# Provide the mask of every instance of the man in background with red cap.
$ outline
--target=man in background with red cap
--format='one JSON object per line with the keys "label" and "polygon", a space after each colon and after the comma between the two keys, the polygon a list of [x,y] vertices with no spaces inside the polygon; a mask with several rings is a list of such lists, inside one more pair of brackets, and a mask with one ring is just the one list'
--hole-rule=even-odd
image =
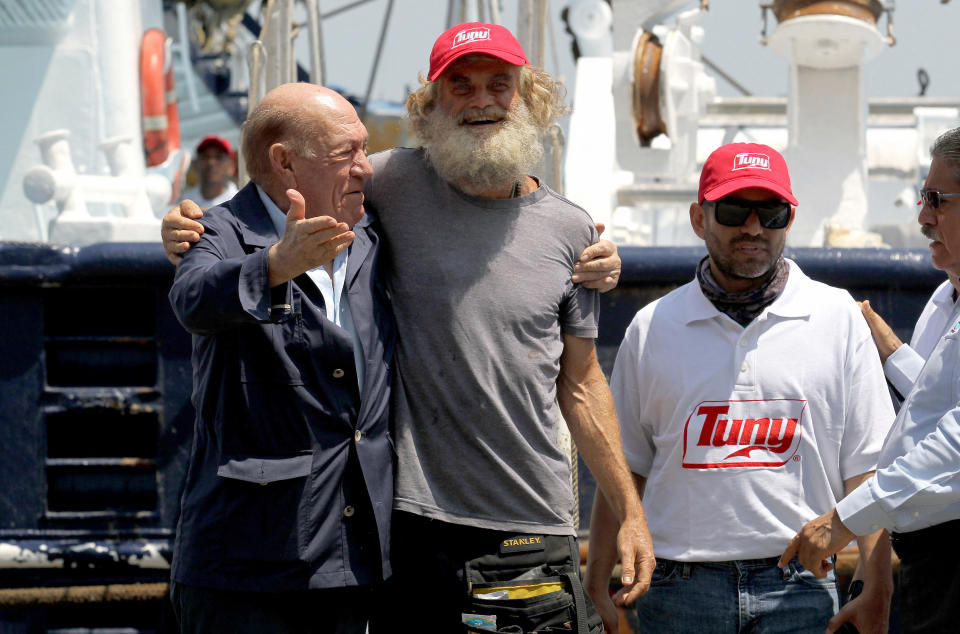
{"label": "man in background with red cap", "polygon": [[[653,568],[653,554],[641,504],[623,457],[611,396],[595,354],[598,312],[598,294],[580,281],[610,288],[620,269],[598,275],[604,264],[586,262],[603,251],[590,216],[530,175],[543,154],[542,136],[564,111],[562,87],[542,71],[530,67],[519,43],[505,27],[471,22],[449,29],[434,42],[428,78],[406,104],[420,148],[390,150],[370,157],[375,173],[364,189],[367,212],[379,218],[386,247],[383,262],[400,336],[396,357],[392,409],[397,465],[391,555],[393,574],[378,605],[384,620],[372,623],[371,631],[390,632],[418,627],[422,631],[454,632],[463,628],[532,631],[565,626],[577,632],[598,632],[602,624],[580,585],[569,458],[557,444],[561,412],[580,451],[612,505],[619,526],[618,545],[623,564],[622,581],[644,591]],[[163,223],[169,257],[188,248],[189,228],[172,212]]]}
{"label": "man in background with red cap", "polygon": [[230,200],[238,191],[233,179],[236,172],[234,150],[228,140],[215,134],[211,134],[204,137],[196,148],[196,155],[193,160],[199,179],[198,185],[182,193],[182,197],[192,201],[202,208],[209,208]]}
{"label": "man in background with red cap", "polygon": [[[657,561],[649,593],[637,600],[638,632],[832,632],[849,619],[863,632],[886,632],[892,585],[888,536],[881,531],[859,539],[863,592],[839,613],[835,579],[816,577],[793,560],[778,568],[779,555],[800,525],[825,511],[871,476],[893,413],[874,343],[856,303],[845,291],[813,281],[781,253],[796,210],[786,165],[780,154],[766,145],[737,143],[723,146],[712,153],[703,166],[697,202],[689,207],[692,227],[709,251],[696,270],[696,279],[643,308],[628,327],[610,379],[626,455],[648,513]],[[604,494],[598,494],[594,504],[586,582],[609,631],[615,632],[617,615],[607,593],[610,572],[616,562],[613,524]],[[626,589],[613,597],[621,605],[634,599]]]}

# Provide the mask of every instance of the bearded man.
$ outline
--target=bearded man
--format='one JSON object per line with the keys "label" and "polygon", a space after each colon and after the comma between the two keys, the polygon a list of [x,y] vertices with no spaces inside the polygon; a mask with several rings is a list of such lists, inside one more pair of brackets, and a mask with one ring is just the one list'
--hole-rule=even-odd
{"label": "bearded man", "polygon": [[[393,409],[398,463],[395,496],[393,570],[385,613],[392,617],[422,602],[428,587],[432,613],[427,623],[441,631],[455,631],[460,624],[501,628],[516,624],[526,632],[569,622],[580,631],[597,630],[601,623],[583,597],[578,576],[568,459],[556,444],[559,423],[556,401],[578,446],[601,486],[614,496],[627,579],[632,585],[637,562],[643,587],[652,553],[641,508],[622,455],[609,389],[596,360],[593,338],[597,335],[597,293],[570,281],[579,253],[597,238],[590,216],[529,175],[542,156],[542,135],[563,111],[562,88],[545,73],[530,67],[517,40],[502,26],[474,23],[458,25],[441,35],[433,46],[428,77],[406,103],[421,148],[396,149],[372,157],[375,175],[364,190],[387,235],[394,308],[403,335],[397,351],[399,375]],[[525,613],[511,613],[503,598],[560,598],[554,611],[541,612],[535,601]]]}
{"label": "bearded man", "polygon": [[[799,525],[821,514],[871,476],[893,413],[873,339],[850,294],[812,280],[781,254],[796,210],[785,160],[774,149],[764,145],[737,143],[718,147],[703,164],[697,201],[690,205],[691,226],[708,248],[693,280],[642,309],[627,329],[610,378],[626,456],[649,514],[657,561],[650,592],[637,601],[638,633],[832,632],[849,620],[863,633],[885,632],[892,585],[888,536],[877,530],[859,539],[863,593],[840,611],[834,578],[820,579],[793,559],[777,560]],[[608,596],[609,576],[615,562],[614,522],[603,493],[596,496],[591,524],[587,584],[610,632],[617,632],[617,614]],[[628,604],[632,597],[619,593],[614,600]]]}
{"label": "bearded man", "polygon": [[[602,626],[580,585],[568,457],[557,445],[561,411],[585,460],[610,501],[620,527],[618,540],[624,583],[644,592],[652,569],[652,550],[642,509],[622,453],[610,392],[595,356],[598,300],[596,291],[577,283],[594,275],[601,285],[620,273],[607,262],[581,263],[604,251],[589,215],[529,175],[542,154],[541,136],[563,111],[561,86],[544,73],[531,68],[520,45],[505,27],[471,22],[443,32],[433,47],[428,78],[407,102],[412,124],[423,145],[416,149],[396,149],[371,156],[375,174],[364,189],[367,211],[381,219],[392,304],[400,333],[392,407],[397,464],[391,558],[394,575],[381,602],[384,619],[370,628],[396,632],[398,620],[429,601],[430,613],[413,613],[423,631],[457,631],[465,624],[482,629],[516,626],[527,632],[555,626],[595,632]],[[192,227],[172,211],[163,223],[168,255],[184,249]]]}

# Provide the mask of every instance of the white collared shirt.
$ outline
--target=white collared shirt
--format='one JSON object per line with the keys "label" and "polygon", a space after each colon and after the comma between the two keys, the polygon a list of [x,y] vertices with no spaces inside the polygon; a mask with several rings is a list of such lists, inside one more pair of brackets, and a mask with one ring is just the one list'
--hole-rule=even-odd
{"label": "white collared shirt", "polygon": [[946,329],[955,305],[953,297],[953,287],[948,278],[936,289],[924,307],[916,323],[909,345],[902,345],[889,356],[884,365],[884,373],[901,395],[908,395],[924,364]]}
{"label": "white collared shirt", "polygon": [[767,557],[781,553],[799,526],[832,508],[845,492],[845,479],[873,470],[882,444],[894,415],[871,333],[849,293],[811,280],[790,260],[790,274],[782,294],[745,328],[739,325],[706,300],[696,279],[642,309],[627,329],[610,379],[626,460],[632,471],[647,478],[643,501],[657,556],[682,561],[712,561]]}
{"label": "white collared shirt", "polygon": [[[333,261],[333,279],[322,266],[306,271],[308,276],[318,288],[323,298],[326,318],[349,333],[352,341],[359,388],[362,394],[365,368],[361,345],[353,321],[348,295],[343,292],[346,276],[349,249],[344,249]],[[258,184],[256,187],[261,200],[266,208],[279,237],[283,236],[286,223],[286,214],[280,210]]]}
{"label": "white collared shirt", "polygon": [[881,452],[876,475],[854,491],[837,505],[837,511],[844,524],[857,535],[865,535],[881,528],[902,532],[912,531],[960,518],[960,307],[955,307],[950,320],[950,326],[942,335],[905,399]]}

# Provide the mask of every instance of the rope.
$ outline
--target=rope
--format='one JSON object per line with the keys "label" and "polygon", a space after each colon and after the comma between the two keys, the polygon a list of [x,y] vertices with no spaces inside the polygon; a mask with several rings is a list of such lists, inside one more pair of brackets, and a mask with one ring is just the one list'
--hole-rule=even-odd
{"label": "rope", "polygon": [[89,603],[102,603],[163,600],[168,594],[168,583],[146,583],[144,584],[123,584],[84,586],[48,587],[0,589],[0,607],[64,604]]}
{"label": "rope", "polygon": [[579,477],[578,451],[575,443],[571,437],[570,452],[570,460],[571,464],[570,475],[573,494],[573,526],[575,531],[579,533],[580,521]]}

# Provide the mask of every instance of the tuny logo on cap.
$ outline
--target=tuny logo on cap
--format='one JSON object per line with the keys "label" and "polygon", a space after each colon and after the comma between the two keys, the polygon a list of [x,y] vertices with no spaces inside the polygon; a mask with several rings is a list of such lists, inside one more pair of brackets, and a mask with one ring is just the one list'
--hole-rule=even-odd
{"label": "tuny logo on cap", "polygon": [[734,158],[734,163],[732,171],[734,171],[751,168],[763,169],[768,171],[772,171],[770,165],[770,159],[768,155],[760,153],[739,153]]}
{"label": "tuny logo on cap", "polygon": [[490,30],[487,28],[474,28],[472,29],[465,29],[459,32],[454,36],[451,49],[453,49],[465,44],[478,41],[490,40]]}

